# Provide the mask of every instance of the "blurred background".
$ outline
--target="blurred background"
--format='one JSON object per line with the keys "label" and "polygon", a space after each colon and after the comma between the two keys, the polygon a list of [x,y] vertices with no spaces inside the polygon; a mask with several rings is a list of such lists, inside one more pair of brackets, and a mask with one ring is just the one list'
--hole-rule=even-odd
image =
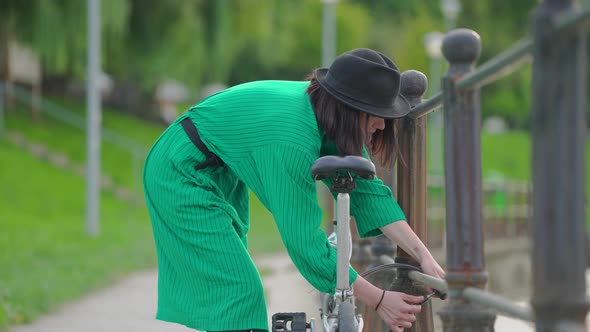
{"label": "blurred background", "polygon": [[[527,35],[530,12],[538,1],[380,0],[101,0],[99,11],[89,11],[87,0],[0,0],[0,249],[0,330],[31,321],[69,301],[106,286],[137,270],[155,269],[156,259],[148,216],[141,191],[141,171],[147,151],[167,125],[190,106],[220,89],[244,82],[263,79],[302,80],[312,69],[328,65],[336,55],[356,47],[370,47],[393,58],[401,70],[415,69],[429,76],[429,88],[424,98],[439,91],[441,77],[448,66],[439,50],[443,33],[458,26],[478,31],[482,41],[481,64]],[[506,240],[514,244],[528,234],[530,159],[529,123],[531,64],[482,90],[482,146],[486,238]],[[429,115],[429,191],[428,195],[429,245],[433,250],[444,248],[444,182],[442,176],[442,120],[440,111]],[[256,256],[280,253],[284,250],[271,216],[252,196],[251,252]],[[94,224],[88,224],[88,139],[94,125],[100,132],[100,171],[98,179],[100,195]],[[89,19],[96,14],[100,32],[99,71],[89,72]],[[88,75],[95,75],[101,114],[92,124],[88,120]],[[505,282],[491,278],[490,285],[505,283],[527,292],[527,277],[518,286],[513,278]],[[525,260],[512,276],[518,279],[529,267]]]}

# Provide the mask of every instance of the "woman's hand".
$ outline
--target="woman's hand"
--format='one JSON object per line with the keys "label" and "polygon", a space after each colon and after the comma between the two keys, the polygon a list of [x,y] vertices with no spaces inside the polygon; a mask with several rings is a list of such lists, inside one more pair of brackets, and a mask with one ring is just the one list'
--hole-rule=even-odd
{"label": "woman's hand", "polygon": [[426,247],[410,227],[406,221],[396,221],[380,228],[383,233],[395,243],[399,245],[403,250],[419,262],[424,272],[425,273],[435,278],[444,279],[445,273],[438,263],[434,259],[429,251]]}
{"label": "woman's hand", "polygon": [[[445,272],[444,271],[440,266],[434,259],[431,255],[429,258],[426,258],[422,261],[421,266],[423,272],[435,278],[442,279],[444,280],[445,276]],[[432,293],[434,289],[431,287],[427,287],[427,291]]]}
{"label": "woman's hand", "polygon": [[445,278],[445,272],[440,266],[434,259],[432,256],[428,256],[430,257],[424,259],[421,263],[421,267],[424,273],[436,278],[443,279]]}
{"label": "woman's hand", "polygon": [[422,296],[414,296],[403,293],[392,291],[386,291],[382,300],[377,309],[378,314],[393,332],[401,332],[406,328],[411,328],[413,323],[416,319],[415,314],[421,312],[421,306],[417,304],[425,298]]}
{"label": "woman's hand", "polygon": [[403,293],[391,291],[385,291],[373,285],[359,275],[353,285],[355,297],[369,307],[376,308],[378,314],[391,329],[394,332],[402,331],[405,328],[409,328],[416,319],[415,314],[421,311],[421,306],[416,304],[424,300],[424,296],[414,296]]}

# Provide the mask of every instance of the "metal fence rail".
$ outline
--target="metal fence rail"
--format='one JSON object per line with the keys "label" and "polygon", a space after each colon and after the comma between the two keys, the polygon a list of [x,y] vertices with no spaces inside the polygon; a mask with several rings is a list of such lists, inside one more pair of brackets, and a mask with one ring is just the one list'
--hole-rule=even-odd
{"label": "metal fence rail", "polygon": [[[86,131],[86,118],[79,114],[71,111],[49,100],[43,100],[41,111],[49,115],[54,118],[82,131]],[[135,151],[139,151],[143,153],[147,152],[147,149],[136,141],[107,128],[102,128],[101,135],[104,141],[131,152]],[[13,86],[14,97],[21,102],[30,106],[33,106],[32,94],[24,88],[17,86]],[[1,87],[4,82],[0,82]]]}
{"label": "metal fence rail", "polygon": [[[511,317],[531,322],[534,322],[534,314],[529,305],[518,305],[503,297],[488,292],[479,288],[468,287],[459,292],[451,294],[457,298],[462,298],[472,302],[491,307],[495,309],[500,313]],[[432,276],[416,271],[408,271],[408,277],[414,281],[436,289],[443,292],[447,292],[449,290],[446,281],[431,277]],[[387,255],[383,255],[379,257],[383,264],[391,264],[396,262]]]}
{"label": "metal fence rail", "polygon": [[438,91],[435,95],[419,104],[413,108],[411,113],[408,116],[413,119],[416,119],[423,116],[428,114],[440,108],[442,104],[442,93]]}
{"label": "metal fence rail", "polygon": [[477,67],[477,69],[466,74],[455,83],[456,89],[460,91],[468,89],[480,88],[485,85],[508,75],[518,69],[523,64],[531,60],[530,56],[532,45],[532,41],[528,39],[524,39],[524,40],[517,42],[513,47],[502,53],[494,57],[487,62]]}
{"label": "metal fence rail", "polygon": [[[106,142],[124,150],[130,155],[132,165],[132,189],[139,198],[140,192],[142,160],[149,150],[146,147],[136,141],[117,132],[103,127],[101,130],[101,139]],[[86,132],[86,121],[85,117],[77,113],[67,109],[47,99],[43,99],[39,109],[42,113],[83,132]],[[13,85],[11,89],[12,95],[16,100],[30,107],[39,106],[33,97],[32,93],[21,87]],[[3,100],[7,97],[4,94],[4,90],[5,82],[0,81],[0,139],[5,132],[5,113]]]}
{"label": "metal fence rail", "polygon": [[[534,315],[530,306],[514,304],[511,300],[505,298],[485,291],[479,288],[467,287],[460,291],[462,292],[451,294],[457,298],[462,298],[472,302],[491,307],[508,316],[531,322],[534,322]],[[415,271],[410,271],[408,274],[409,278],[413,280],[442,291],[448,291],[448,286],[446,282],[437,279],[425,274]]]}
{"label": "metal fence rail", "polygon": [[469,287],[465,288],[460,296],[461,297],[475,303],[494,308],[500,313],[504,314],[511,317],[531,322],[534,322],[534,314],[529,306],[523,306],[515,304],[510,300],[505,298],[485,291],[479,288]]}
{"label": "metal fence rail", "polygon": [[566,1],[562,3],[571,4],[558,15],[555,16],[554,23],[554,27],[555,31],[562,32],[567,31],[572,29],[576,29],[579,31],[583,31],[580,29],[586,29],[588,24],[590,23],[590,7],[588,1],[583,1],[582,8],[574,4],[570,1]]}

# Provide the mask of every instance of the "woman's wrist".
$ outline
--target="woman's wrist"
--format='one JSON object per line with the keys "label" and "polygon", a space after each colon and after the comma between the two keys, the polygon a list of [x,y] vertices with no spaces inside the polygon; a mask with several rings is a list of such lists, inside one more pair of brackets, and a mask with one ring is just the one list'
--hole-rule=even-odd
{"label": "woman's wrist", "polygon": [[382,294],[380,299],[375,307],[375,311],[377,311],[383,300],[385,296],[386,290],[383,290]]}
{"label": "woman's wrist", "polygon": [[423,243],[413,231],[407,222],[403,221],[398,221],[380,228],[383,233],[412,257],[420,264],[433,258],[431,254]]}
{"label": "woman's wrist", "polygon": [[353,284],[353,290],[355,297],[368,306],[374,308],[378,306],[380,300],[383,293],[383,290],[373,285],[359,275],[356,280]]}
{"label": "woman's wrist", "polygon": [[428,249],[424,246],[420,246],[420,247],[417,251],[417,255],[416,260],[417,258],[418,263],[422,265],[424,262],[429,261],[434,259],[432,256],[432,255]]}

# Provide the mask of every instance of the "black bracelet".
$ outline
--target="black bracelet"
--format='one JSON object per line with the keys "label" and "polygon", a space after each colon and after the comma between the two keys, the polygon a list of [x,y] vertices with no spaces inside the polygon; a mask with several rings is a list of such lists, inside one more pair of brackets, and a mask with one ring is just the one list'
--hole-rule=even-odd
{"label": "black bracelet", "polygon": [[382,302],[384,298],[386,291],[387,290],[383,290],[383,292],[381,298],[375,308],[375,310],[376,312]]}

